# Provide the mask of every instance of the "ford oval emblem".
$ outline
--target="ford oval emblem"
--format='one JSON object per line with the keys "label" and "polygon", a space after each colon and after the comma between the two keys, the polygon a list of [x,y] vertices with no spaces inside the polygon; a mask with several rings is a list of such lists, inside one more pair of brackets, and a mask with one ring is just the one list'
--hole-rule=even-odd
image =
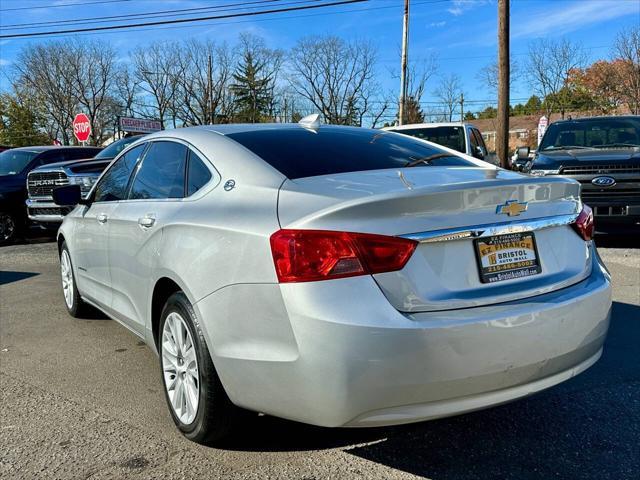
{"label": "ford oval emblem", "polygon": [[612,186],[616,184],[616,180],[614,178],[607,176],[599,176],[592,179],[591,183],[596,186],[603,187],[608,187]]}
{"label": "ford oval emblem", "polygon": [[231,179],[224,184],[224,190],[226,191],[230,191],[235,188],[235,180]]}

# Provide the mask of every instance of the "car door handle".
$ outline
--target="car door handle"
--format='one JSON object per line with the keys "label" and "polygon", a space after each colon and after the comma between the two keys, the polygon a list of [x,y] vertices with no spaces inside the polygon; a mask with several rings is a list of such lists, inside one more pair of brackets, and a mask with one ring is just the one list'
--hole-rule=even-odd
{"label": "car door handle", "polygon": [[102,213],[96,216],[97,221],[102,224],[103,224],[108,221],[108,217],[106,214]]}
{"label": "car door handle", "polygon": [[156,220],[153,216],[148,215],[138,219],[138,223],[141,227],[145,228],[149,228],[153,226],[154,225]]}

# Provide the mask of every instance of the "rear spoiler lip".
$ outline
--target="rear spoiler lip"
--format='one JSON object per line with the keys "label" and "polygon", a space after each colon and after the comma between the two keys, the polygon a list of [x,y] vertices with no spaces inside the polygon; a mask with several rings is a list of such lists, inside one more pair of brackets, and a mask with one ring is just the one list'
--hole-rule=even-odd
{"label": "rear spoiler lip", "polygon": [[551,216],[537,219],[533,219],[519,220],[462,227],[422,232],[400,235],[400,237],[416,241],[420,243],[430,243],[487,237],[497,235],[535,231],[553,227],[569,225],[575,222],[580,212],[572,214],[567,214]]}

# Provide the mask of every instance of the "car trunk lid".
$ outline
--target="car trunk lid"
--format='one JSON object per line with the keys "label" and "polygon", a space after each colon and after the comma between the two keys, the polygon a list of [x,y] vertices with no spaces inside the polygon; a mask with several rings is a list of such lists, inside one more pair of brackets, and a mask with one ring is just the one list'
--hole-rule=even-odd
{"label": "car trunk lid", "polygon": [[[403,270],[373,275],[376,281],[390,302],[400,311],[409,312],[441,310],[491,304],[537,295],[576,283],[588,275],[591,262],[589,244],[583,241],[568,224],[580,209],[579,188],[577,182],[557,177],[529,177],[500,169],[473,167],[438,167],[433,166],[397,170],[393,169],[320,176],[286,181],[280,190],[278,211],[281,228],[350,231],[407,237],[422,240]],[[540,274],[483,284],[480,276],[476,248],[473,238],[446,237],[451,232],[487,231],[503,233],[514,230],[530,230],[533,224]],[[511,217],[498,211],[499,206],[509,207],[508,201],[527,207],[519,215]]]}

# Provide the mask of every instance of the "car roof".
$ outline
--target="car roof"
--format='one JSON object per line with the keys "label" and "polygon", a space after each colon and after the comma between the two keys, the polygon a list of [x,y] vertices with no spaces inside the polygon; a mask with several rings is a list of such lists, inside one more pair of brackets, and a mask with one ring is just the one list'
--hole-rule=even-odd
{"label": "car roof", "polygon": [[621,116],[613,115],[603,115],[601,116],[583,117],[567,119],[557,120],[552,123],[564,123],[585,121],[598,120],[610,120],[608,119],[617,120],[631,119],[640,120],[640,115],[619,115]]}
{"label": "car roof", "polygon": [[406,124],[399,126],[391,126],[382,128],[382,130],[392,130],[394,131],[399,130],[421,128],[426,128],[449,127],[462,127],[466,125],[471,125],[470,123],[454,122],[434,122],[432,123]]}
{"label": "car roof", "polygon": [[239,123],[237,124],[219,124],[178,128],[159,131],[145,136],[143,141],[152,140],[156,138],[161,138],[174,137],[178,138],[195,133],[205,133],[209,132],[225,136],[231,134],[255,131],[275,130],[298,129],[315,130],[320,129],[324,131],[331,129],[352,129],[378,131],[377,130],[351,126],[342,126],[326,124],[322,124],[317,127],[310,128],[297,123],[267,123],[243,124]]}
{"label": "car roof", "polygon": [[100,149],[103,147],[87,146],[86,147],[80,146],[57,146],[51,145],[49,146],[39,146],[19,147],[11,149],[15,151],[21,151],[37,153],[41,153],[47,151],[56,150],[79,149]]}

